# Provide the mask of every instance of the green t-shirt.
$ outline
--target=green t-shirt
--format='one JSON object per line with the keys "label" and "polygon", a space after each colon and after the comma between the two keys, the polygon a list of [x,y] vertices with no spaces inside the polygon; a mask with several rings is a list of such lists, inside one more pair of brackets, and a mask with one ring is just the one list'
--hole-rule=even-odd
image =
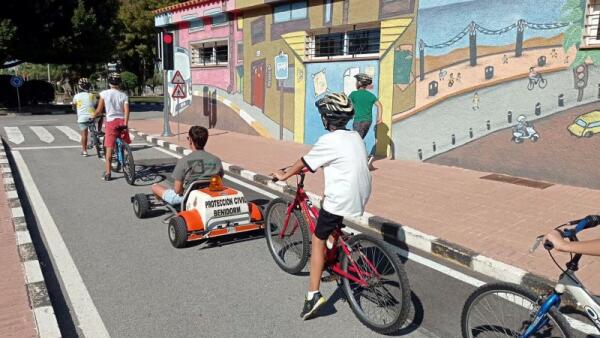
{"label": "green t-shirt", "polygon": [[354,121],[359,122],[372,121],[372,111],[374,103],[378,100],[376,96],[369,91],[360,89],[352,92],[349,97],[353,104],[355,109],[355,114]]}
{"label": "green t-shirt", "polygon": [[178,160],[176,165],[172,174],[173,179],[183,181],[185,188],[191,183],[197,180],[210,180],[211,177],[215,175],[223,175],[223,171],[222,164],[219,158],[209,153],[202,150],[198,150]]}

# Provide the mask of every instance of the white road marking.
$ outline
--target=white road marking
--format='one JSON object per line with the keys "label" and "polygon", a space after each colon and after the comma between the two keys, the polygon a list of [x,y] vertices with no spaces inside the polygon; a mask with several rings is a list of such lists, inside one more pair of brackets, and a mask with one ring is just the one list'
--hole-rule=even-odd
{"label": "white road marking", "polygon": [[9,141],[15,144],[20,144],[24,142],[24,137],[19,128],[17,127],[4,127],[7,137]]}
{"label": "white road marking", "polygon": [[56,128],[62,132],[70,139],[76,142],[80,142],[81,140],[81,135],[77,132],[71,128],[67,126],[56,126]]}
{"label": "white road marking", "polygon": [[72,306],[81,331],[85,337],[109,337],[108,332],[99,314],[63,239],[42,197],[24,160],[19,151],[12,151],[13,156],[20,173],[26,191],[39,222],[39,226],[47,243],[48,247]]}
{"label": "white road marking", "polygon": [[41,141],[47,143],[51,143],[54,141],[54,137],[48,130],[43,127],[39,126],[30,126],[30,129],[37,135],[40,140]]}
{"label": "white road marking", "polygon": [[[453,269],[449,267],[414,253],[392,246],[395,251],[400,255],[410,260],[470,285],[475,287],[479,287],[486,284],[485,282]],[[592,335],[599,334],[595,327],[586,323],[565,315],[566,320],[568,321],[572,328],[585,334]],[[279,196],[229,175],[225,175],[226,179],[232,182],[245,187],[272,199],[279,197]],[[179,154],[175,154],[165,149],[157,147],[154,147],[155,149],[179,159],[183,157]],[[345,228],[357,234],[362,232],[348,226]]]}
{"label": "white road marking", "polygon": [[[66,145],[64,146],[40,146],[20,147],[15,147],[11,149],[13,150],[42,150],[63,149],[68,149],[81,148],[81,145]],[[148,144],[144,143],[133,143],[129,145],[132,146],[145,146]],[[89,155],[92,156],[96,156],[94,155]]]}

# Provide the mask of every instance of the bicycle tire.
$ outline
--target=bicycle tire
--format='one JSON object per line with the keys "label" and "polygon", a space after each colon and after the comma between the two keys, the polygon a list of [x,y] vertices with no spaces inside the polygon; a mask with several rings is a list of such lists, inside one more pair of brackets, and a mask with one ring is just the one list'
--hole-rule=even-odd
{"label": "bicycle tire", "polygon": [[[278,266],[287,273],[296,274],[302,271],[306,265],[309,257],[310,248],[309,237],[309,231],[307,223],[302,214],[299,210],[294,210],[289,221],[287,230],[295,230],[292,226],[294,219],[298,221],[298,227],[289,237],[291,242],[286,245],[286,237],[280,242],[284,242],[279,245],[275,239],[279,239],[277,235],[283,224],[283,220],[286,214],[289,203],[285,200],[281,198],[276,198],[268,204],[265,214],[265,236],[270,254]],[[294,255],[297,259],[296,263],[290,259],[288,262],[287,257],[294,258]],[[286,246],[291,244],[291,250],[287,250]],[[294,245],[294,241],[302,241]],[[281,246],[281,249],[275,247]],[[279,214],[275,215],[278,210]],[[287,253],[291,253],[291,257]]]}
{"label": "bicycle tire", "polygon": [[129,185],[134,185],[135,181],[135,164],[133,156],[131,152],[131,149],[127,143],[123,142],[121,145],[123,153],[123,161],[122,170],[126,180]]}
{"label": "bicycle tire", "polygon": [[[383,278],[376,278],[369,281],[375,287],[364,288],[346,278],[342,278],[342,285],[350,306],[353,312],[362,323],[373,331],[383,334],[390,334],[398,331],[406,321],[410,311],[410,287],[408,277],[398,256],[390,250],[388,246],[381,240],[362,234],[351,237],[347,244],[353,254],[361,253],[366,257],[370,253],[375,254],[374,250],[367,250],[363,253],[364,246],[361,244],[370,242],[372,246],[382,253],[388,260],[388,264],[393,268],[392,275],[397,277],[398,290],[400,293],[398,299],[381,299],[380,296],[391,295],[390,291],[384,287],[395,284],[391,282],[382,282]],[[390,312],[386,309],[382,310],[388,314],[393,313],[392,318],[388,321],[381,323],[377,323],[364,312],[363,298],[358,299],[351,286],[354,285],[361,289],[360,296],[372,302],[368,296],[377,297],[377,302],[376,307],[381,307],[380,304],[394,304],[397,311]],[[341,265],[344,272],[351,274],[353,272],[348,272],[349,260],[347,255],[343,255]],[[378,260],[368,259],[377,263],[378,269],[382,276],[388,275],[387,270],[381,269],[382,260]],[[371,291],[373,295],[366,295],[365,291],[378,288],[375,292]],[[360,260],[360,256],[356,257],[353,256],[353,260],[359,265]],[[360,266],[361,269],[370,269],[370,265]]]}
{"label": "bicycle tire", "polygon": [[[461,316],[461,329],[463,338],[485,338],[489,336],[484,333],[490,331],[494,334],[493,337],[498,337],[498,333],[504,334],[508,337],[516,337],[520,336],[520,332],[526,328],[532,319],[532,311],[534,315],[539,305],[537,296],[527,289],[518,285],[507,283],[491,283],[482,286],[475,290],[469,297],[464,304]],[[569,338],[573,335],[570,330],[570,326],[556,308],[552,308],[548,313],[550,319],[550,323],[546,327],[543,334],[531,336],[532,337],[562,337]],[[499,294],[493,300],[500,300],[511,307],[508,314],[500,313],[500,306],[495,306],[486,299],[487,308],[492,312],[486,316],[480,309],[477,313],[482,315],[483,322],[479,325],[471,315],[475,312],[474,307],[478,305],[486,296],[494,296],[495,292]],[[517,327],[506,327],[506,322],[512,318],[516,318],[514,323]],[[521,305],[517,304],[516,299],[512,300],[507,299],[511,294],[517,296],[521,299]],[[531,303],[531,309],[524,308],[523,300]],[[561,335],[555,335],[555,331],[560,331]],[[517,312],[523,313],[523,316],[518,316]],[[497,319],[499,322],[502,317],[502,323],[496,323]],[[472,328],[472,324],[477,325]],[[557,330],[553,330],[556,326]],[[551,332],[547,331],[550,328]]]}
{"label": "bicycle tire", "polygon": [[530,80],[527,86],[528,91],[529,90],[533,90],[535,86],[534,82],[533,82]]}
{"label": "bicycle tire", "polygon": [[539,82],[538,81],[538,85],[540,89],[544,89],[547,85],[547,80],[542,78],[541,78]]}

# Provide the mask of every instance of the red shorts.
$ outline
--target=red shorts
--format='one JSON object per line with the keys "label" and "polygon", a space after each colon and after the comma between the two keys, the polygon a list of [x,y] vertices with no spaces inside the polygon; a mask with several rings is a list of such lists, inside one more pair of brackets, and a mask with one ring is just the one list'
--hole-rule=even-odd
{"label": "red shorts", "polygon": [[124,119],[116,119],[105,123],[105,133],[104,146],[107,148],[114,148],[117,136],[119,137],[125,142],[129,144],[131,141],[129,135],[129,131],[126,129],[119,129],[117,128],[125,125]]}

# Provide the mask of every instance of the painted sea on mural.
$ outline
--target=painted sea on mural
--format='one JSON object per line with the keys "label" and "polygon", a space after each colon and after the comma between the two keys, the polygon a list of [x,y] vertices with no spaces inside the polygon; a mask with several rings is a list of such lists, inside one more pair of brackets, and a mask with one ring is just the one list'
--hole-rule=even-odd
{"label": "painted sea on mural", "polygon": [[[473,21],[490,30],[497,30],[515,23],[520,19],[535,23],[559,23],[561,8],[565,0],[545,0],[542,5],[540,0],[479,0],[466,2],[459,0],[426,0],[421,1],[418,18],[418,42],[421,38],[427,45],[434,45],[443,43],[453,38]],[[478,45],[498,46],[511,44],[515,42],[516,30],[514,29],[509,32],[498,35],[487,35],[478,33],[477,38]],[[426,55],[444,55],[458,48],[468,47],[470,39],[466,36],[453,45],[441,48],[426,48]],[[525,39],[529,39],[534,37],[551,38],[561,33],[563,29],[534,30],[525,28]]]}

